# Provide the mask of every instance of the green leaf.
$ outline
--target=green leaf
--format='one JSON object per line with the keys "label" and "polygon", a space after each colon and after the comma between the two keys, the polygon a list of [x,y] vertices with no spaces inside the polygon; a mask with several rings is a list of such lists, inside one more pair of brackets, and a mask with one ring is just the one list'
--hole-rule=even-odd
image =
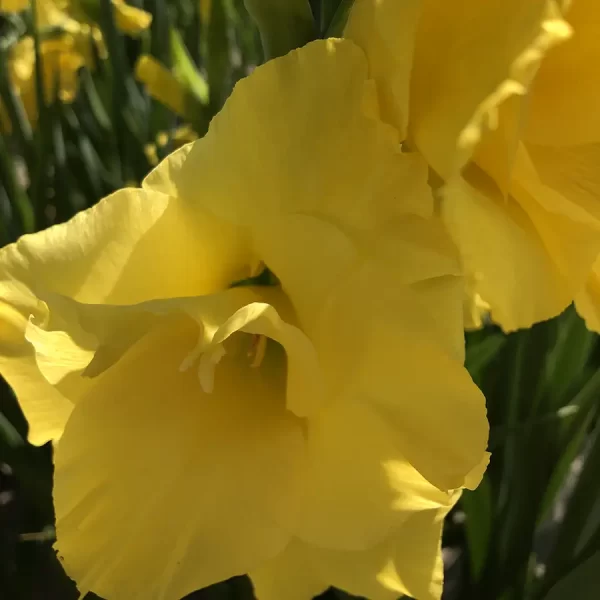
{"label": "green leaf", "polygon": [[11,156],[2,135],[0,135],[0,177],[6,190],[7,196],[10,204],[13,209],[12,213],[18,216],[20,233],[28,233],[34,231],[35,225],[35,221],[34,210],[31,202],[23,187],[18,180],[15,162]]}
{"label": "green leaf", "polygon": [[49,189],[48,184],[50,168],[52,164],[51,120],[52,116],[48,110],[44,93],[43,64],[44,59],[41,52],[41,39],[35,23],[37,22],[37,0],[32,0],[31,30],[34,39],[35,61],[35,77],[38,118],[35,145],[36,152],[31,180],[30,195],[34,208],[37,228],[43,227],[46,223],[45,213],[46,207],[46,200]]}
{"label": "green leaf", "polygon": [[589,525],[589,517],[600,494],[600,422],[598,422],[590,440],[590,447],[585,459],[583,469],[568,502],[566,515],[560,528],[551,554],[547,563],[547,585],[552,584],[560,578],[579,560],[580,542]]}
{"label": "green leaf", "polygon": [[557,320],[558,327],[556,344],[549,354],[547,360],[547,396],[546,401],[550,407],[560,407],[570,400],[569,394],[580,386],[583,375],[596,339],[596,335],[587,329],[585,323],[577,313],[574,307],[570,306]]}
{"label": "green leaf", "polygon": [[471,571],[474,578],[478,579],[483,570],[488,553],[492,528],[493,510],[491,485],[488,477],[484,479],[475,491],[465,490],[461,498],[461,505],[466,514],[465,529],[467,540]]}
{"label": "green leaf", "polygon": [[205,62],[207,71],[211,113],[215,114],[221,107],[224,102],[229,90],[231,74],[230,46],[227,17],[224,2],[211,2],[210,18],[206,32],[206,57]]}
{"label": "green leaf", "polygon": [[245,0],[245,6],[257,25],[259,30],[266,60],[287,54],[291,50],[302,46],[317,37],[317,29],[308,0]]}
{"label": "green leaf", "polygon": [[71,165],[75,163],[72,173],[80,188],[86,194],[88,206],[93,204],[103,196],[103,190],[101,180],[101,173],[105,171],[104,166],[85,129],[80,122],[75,111],[72,106],[62,106],[65,125],[65,131],[70,143],[67,151],[75,152],[75,156],[69,160]]}
{"label": "green leaf", "polygon": [[171,50],[173,66],[173,71],[176,77],[188,88],[201,104],[206,105],[209,101],[209,85],[201,74],[192,60],[179,33],[175,28],[171,28],[170,32]]}
{"label": "green leaf", "polygon": [[468,343],[466,353],[465,366],[476,382],[480,377],[482,372],[496,356],[507,340],[506,336],[500,333],[489,333],[475,343]]}
{"label": "green leaf", "polygon": [[34,158],[33,137],[33,133],[23,105],[20,98],[15,92],[7,76],[9,71],[8,66],[9,56],[7,51],[3,49],[0,52],[0,100],[2,103],[11,124],[11,134],[16,139],[18,146],[24,157],[30,170],[33,165]]}
{"label": "green leaf", "polygon": [[[556,430],[561,420],[554,417],[544,420],[539,400],[544,381],[547,351],[554,345],[556,323],[551,321],[534,326],[529,330],[511,334],[501,349],[498,356],[485,371],[482,380],[488,403],[488,410],[494,434],[489,441],[493,457],[486,478],[490,480],[493,511],[489,547],[481,577],[475,582],[479,597],[515,599],[522,598],[528,578],[532,544],[544,491],[551,474],[556,448]],[[498,439],[497,429],[515,433]]]}
{"label": "green leaf", "polygon": [[594,555],[569,573],[554,586],[544,598],[544,600],[598,600],[600,597],[600,551],[597,551]]}
{"label": "green leaf", "polygon": [[332,17],[326,30],[326,37],[342,37],[343,32],[349,15],[355,0],[341,0],[334,15]]}
{"label": "green leaf", "polygon": [[233,11],[234,15],[232,21],[236,45],[237,45],[241,53],[241,60],[239,65],[234,66],[233,83],[247,74],[249,69],[263,62],[264,58],[259,30],[250,16],[244,4],[244,0],[233,0]]}
{"label": "green leaf", "polygon": [[24,445],[24,440],[17,430],[3,413],[0,410],[0,436],[3,443],[12,448],[15,448]]}
{"label": "green leaf", "polygon": [[546,490],[543,507],[540,513],[540,519],[544,519],[552,505],[557,494],[561,487],[573,461],[580,452],[590,427],[597,415],[599,410],[598,399],[600,395],[600,371],[596,371],[592,377],[588,380],[571,402],[560,409],[563,414],[570,411],[570,418],[565,419],[559,431],[559,436],[557,442],[558,447],[563,449],[561,457],[556,463],[552,476]]}
{"label": "green leaf", "polygon": [[108,0],[101,0],[99,18],[108,53],[110,68],[110,81],[111,119],[115,134],[119,157],[118,174],[123,184],[133,177],[132,170],[129,164],[131,149],[128,133],[129,128],[125,116],[126,112],[133,106],[135,111],[140,113],[140,124],[144,121],[143,117],[145,102],[135,84],[127,59],[123,37],[118,30],[116,25],[113,4]]}

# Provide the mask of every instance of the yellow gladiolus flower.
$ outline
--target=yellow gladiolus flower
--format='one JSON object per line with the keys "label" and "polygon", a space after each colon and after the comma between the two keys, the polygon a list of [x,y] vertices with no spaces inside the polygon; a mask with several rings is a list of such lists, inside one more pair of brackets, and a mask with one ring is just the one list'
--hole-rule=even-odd
{"label": "yellow gladiolus flower", "polygon": [[127,4],[124,0],[112,0],[115,16],[116,26],[122,31],[131,35],[136,35],[147,29],[151,25],[152,15],[146,11],[140,9]]}
{"label": "yellow gladiolus flower", "polygon": [[597,166],[598,127],[597,103],[600,78],[591,70],[599,57],[600,10],[592,0],[563,1],[555,0],[489,0],[466,0],[458,11],[456,5],[440,0],[426,0],[397,3],[390,0],[357,0],[345,34],[363,45],[370,56],[386,118],[404,130],[408,147],[420,150],[439,178],[442,215],[482,300],[490,306],[492,316],[506,331],[524,327],[559,314],[580,292],[600,250],[600,175]]}
{"label": "yellow gladiolus flower", "polygon": [[205,136],[167,157],[138,188],[121,190],[66,223],[23,238],[0,251],[0,370],[18,394],[36,442],[56,435],[60,418],[64,429],[55,453],[55,499],[58,553],[82,592],[92,590],[109,600],[145,598],[177,599],[194,590],[241,573],[250,573],[260,600],[278,600],[291,594],[303,600],[333,584],[375,600],[393,598],[402,592],[424,600],[441,597],[440,535],[442,520],[464,487],[476,487],[487,464],[485,401],[463,367],[462,279],[455,250],[434,213],[426,165],[417,154],[400,152],[398,131],[382,121],[364,53],[351,41],[318,41],[259,67],[237,86]]}
{"label": "yellow gladiolus flower", "polygon": [[189,121],[194,119],[195,115],[194,111],[197,107],[198,103],[186,86],[167,68],[151,55],[143,54],[138,58],[135,68],[135,76],[138,81],[144,83],[151,97],[165,105],[171,110]]}
{"label": "yellow gladiolus flower", "polygon": [[[84,23],[90,20],[88,13],[92,12],[95,17],[99,12],[99,0],[95,3],[87,0],[37,0],[37,19],[36,24],[38,28],[50,26],[64,26],[68,30],[77,29]],[[148,28],[152,20],[152,15],[145,11],[129,5],[123,0],[112,0],[116,24],[124,32],[134,35]],[[31,7],[31,0],[0,0],[0,12],[19,12]],[[97,19],[91,19],[90,25],[94,25]]]}
{"label": "yellow gladiolus flower", "polygon": [[[57,95],[64,102],[71,102],[75,97],[77,89],[77,74],[79,70],[85,63],[84,55],[81,51],[81,44],[86,42],[70,34],[66,34],[49,39],[43,40],[39,47],[43,66],[42,75],[45,102],[50,104]],[[9,66],[9,74],[10,80],[16,92],[20,97],[29,120],[34,125],[38,120],[38,109],[35,72],[35,59],[34,42],[32,37],[24,37],[11,50]]]}

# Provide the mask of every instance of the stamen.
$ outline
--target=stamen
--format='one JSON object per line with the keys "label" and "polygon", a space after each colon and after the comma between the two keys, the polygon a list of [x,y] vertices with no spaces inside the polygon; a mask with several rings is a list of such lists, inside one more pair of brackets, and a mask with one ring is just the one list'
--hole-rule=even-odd
{"label": "stamen", "polygon": [[252,357],[252,360],[250,364],[250,368],[257,368],[261,365],[264,358],[266,352],[267,340],[266,336],[258,334],[253,336],[251,347],[248,353],[248,357]]}
{"label": "stamen", "polygon": [[199,381],[202,389],[205,393],[210,394],[214,391],[214,380],[215,368],[226,353],[225,349],[222,344],[218,344],[212,351],[206,352],[200,357],[198,372]]}
{"label": "stamen", "polygon": [[180,366],[179,369],[180,372],[184,372],[188,370],[200,357],[205,348],[205,342],[201,339],[190,353],[185,357]]}

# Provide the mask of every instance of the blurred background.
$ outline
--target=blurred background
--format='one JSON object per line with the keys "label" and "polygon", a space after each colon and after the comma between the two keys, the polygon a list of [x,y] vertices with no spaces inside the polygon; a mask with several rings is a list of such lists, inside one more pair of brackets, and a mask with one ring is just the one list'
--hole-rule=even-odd
{"label": "blurred background", "polygon": [[[0,246],[66,219],[118,188],[138,184],[152,167],[175,148],[202,135],[236,83],[265,59],[260,34],[241,0],[62,0],[38,0],[32,7],[26,0],[0,0]],[[467,368],[486,395],[490,422],[492,460],[482,485],[474,492],[466,492],[447,520],[444,535],[444,557],[447,570],[444,600],[599,600],[600,592],[600,345],[571,308],[559,317],[508,337],[491,324],[467,333]],[[65,575],[53,552],[52,446],[34,447],[27,443],[27,424],[10,389],[0,378],[0,600],[67,600],[79,598],[74,585]],[[315,38],[337,32],[350,0],[311,0]],[[188,596],[210,600],[251,600],[253,591],[246,578],[236,578]],[[320,598],[349,598],[343,592],[331,589]]]}

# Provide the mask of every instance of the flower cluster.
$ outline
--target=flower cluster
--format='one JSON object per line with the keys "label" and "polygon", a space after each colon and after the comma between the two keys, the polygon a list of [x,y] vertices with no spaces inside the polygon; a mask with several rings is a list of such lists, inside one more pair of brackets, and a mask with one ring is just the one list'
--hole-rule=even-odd
{"label": "flower cluster", "polygon": [[[106,51],[101,32],[95,23],[99,18],[99,8],[84,0],[36,0],[35,25],[38,32],[40,61],[45,103],[51,105],[56,95],[64,102],[73,102],[78,86],[78,71],[84,66],[94,68],[94,52],[105,57]],[[30,123],[34,126],[38,119],[38,101],[36,89],[35,58],[36,54],[33,36],[26,36],[12,46],[9,79],[13,88],[20,97]],[[112,0],[116,24],[124,31],[133,35],[149,27],[152,18],[149,13],[126,4],[124,0]],[[0,0],[0,12],[19,12],[29,7],[30,0]],[[0,128],[10,130],[11,125],[0,103]]]}
{"label": "flower cluster", "polygon": [[557,0],[466,0],[460,5],[440,0],[355,0],[341,38],[317,40],[267,62],[239,82],[204,137],[170,154],[138,187],[120,190],[68,221],[0,249],[0,372],[13,387],[28,419],[33,443],[55,440],[56,548],[67,571],[82,592],[93,591],[109,600],[153,598],[170,600],[238,574],[249,573],[259,600],[309,599],[333,585],[373,600],[391,600],[404,593],[421,600],[440,599],[443,575],[440,545],[442,522],[465,488],[476,488],[488,463],[485,401],[464,367],[465,304],[484,308],[507,332],[555,316],[574,300],[591,328],[600,329],[600,269],[593,271],[600,249],[595,100],[598,12],[591,0],[578,0],[571,9]]}

